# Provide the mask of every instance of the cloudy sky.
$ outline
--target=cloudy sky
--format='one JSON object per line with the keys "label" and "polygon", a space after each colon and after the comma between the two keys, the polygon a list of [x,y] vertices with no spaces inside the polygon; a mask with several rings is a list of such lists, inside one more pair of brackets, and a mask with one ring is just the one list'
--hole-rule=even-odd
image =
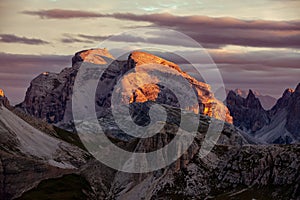
{"label": "cloudy sky", "polygon": [[[164,1],[154,0],[150,1],[142,0],[138,1],[116,0],[93,0],[80,1],[74,0],[1,0],[0,5],[0,47],[0,84],[13,104],[21,102],[32,79],[42,72],[47,71],[57,72],[66,67],[70,67],[72,55],[79,50],[96,47],[103,41],[114,35],[141,27],[167,28],[186,34],[202,45],[208,52],[219,68],[227,88],[254,89],[261,93],[279,97],[285,88],[294,88],[300,80],[300,0],[254,0],[250,1],[214,0],[168,0]],[[148,46],[162,44],[170,46],[169,51],[173,52],[188,51],[195,57],[192,44],[187,43],[183,44],[173,35],[161,34],[152,34],[150,38],[131,34],[124,34],[114,38],[115,46],[106,48],[116,51],[118,47],[130,46],[134,42],[147,44]],[[180,64],[188,66],[186,62]]]}

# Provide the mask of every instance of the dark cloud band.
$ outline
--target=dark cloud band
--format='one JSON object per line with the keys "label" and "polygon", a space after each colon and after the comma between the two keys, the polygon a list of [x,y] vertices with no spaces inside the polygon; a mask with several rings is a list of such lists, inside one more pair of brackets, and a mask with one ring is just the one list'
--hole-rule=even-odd
{"label": "dark cloud band", "polygon": [[49,44],[49,42],[39,39],[30,38],[22,37],[11,34],[0,34],[0,41],[4,43],[19,43],[32,45],[36,45]]}
{"label": "dark cloud band", "polygon": [[66,10],[54,9],[52,10],[26,11],[22,12],[26,14],[39,16],[44,19],[59,19],[82,18],[100,18],[107,17],[122,20],[126,20],[151,23],[151,26],[157,26],[170,28],[184,33],[190,36],[204,46],[211,46],[216,47],[228,45],[248,46],[255,47],[286,48],[300,48],[300,20],[282,21],[258,20],[244,20],[228,17],[212,18],[214,17],[191,15],[193,16],[178,16],[166,13],[158,14],[143,14],[139,15],[130,13],[120,13],[106,14],[75,10]]}

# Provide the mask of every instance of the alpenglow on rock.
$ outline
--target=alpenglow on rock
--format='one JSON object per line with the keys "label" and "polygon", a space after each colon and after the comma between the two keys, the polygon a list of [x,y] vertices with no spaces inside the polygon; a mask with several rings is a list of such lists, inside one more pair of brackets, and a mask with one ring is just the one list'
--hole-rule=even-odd
{"label": "alpenglow on rock", "polygon": [[0,89],[0,97],[4,97],[4,93],[2,89]]}
{"label": "alpenglow on rock", "polygon": [[[128,59],[128,65],[132,68],[138,69],[140,65],[147,64],[157,64],[170,68],[174,69],[179,72],[181,76],[187,80],[194,90],[198,98],[199,105],[200,109],[200,113],[219,119],[222,119],[221,112],[224,112],[226,121],[232,123],[232,118],[230,115],[228,110],[224,104],[215,98],[213,94],[209,85],[205,83],[197,81],[197,80],[181,70],[179,66],[174,63],[168,61],[148,53],[142,52],[133,52]],[[132,102],[136,102],[155,101],[159,100],[159,102],[176,106],[174,99],[177,98],[167,90],[169,89],[162,86],[154,85],[150,86],[146,85],[137,90],[133,95]],[[190,110],[193,110],[193,105],[192,104]],[[145,77],[141,77],[142,80]],[[177,87],[180,88],[180,85]]]}
{"label": "alpenglow on rock", "polygon": [[[195,92],[199,103],[200,113],[219,119],[224,119],[225,115],[225,121],[232,123],[232,119],[226,106],[220,101],[215,98],[211,90],[209,85],[198,81],[181,70],[179,66],[174,63],[168,61],[148,53],[142,52],[133,52],[129,55],[128,60],[123,61],[115,60],[113,56],[105,49],[92,49],[78,52],[72,59],[72,67],[64,69],[59,74],[53,73],[41,74],[32,81],[26,93],[25,100],[18,106],[28,113],[36,117],[44,119],[50,123],[54,123],[72,120],[71,109],[72,90],[75,78],[79,68],[82,63],[88,64],[101,67],[109,61],[113,63],[104,72],[100,80],[96,94],[96,103],[98,107],[111,106],[111,95],[115,84],[128,70],[137,68],[143,64],[159,64],[169,68],[175,69],[182,77],[186,79]],[[153,101],[173,106],[179,104],[171,91],[159,85],[145,85],[133,93],[131,103],[136,102],[140,102]],[[191,107],[187,110],[193,110]],[[138,78],[143,79],[143,77]]]}
{"label": "alpenglow on rock", "polygon": [[2,105],[6,107],[9,107],[10,105],[8,98],[6,97],[4,92],[1,88],[0,90],[0,107]]}

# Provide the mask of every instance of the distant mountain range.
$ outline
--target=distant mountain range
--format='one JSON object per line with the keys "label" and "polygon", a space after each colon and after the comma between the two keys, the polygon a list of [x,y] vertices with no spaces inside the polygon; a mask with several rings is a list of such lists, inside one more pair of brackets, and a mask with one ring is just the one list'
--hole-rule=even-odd
{"label": "distant mountain range", "polygon": [[[269,95],[264,95],[256,91],[251,90],[254,95],[259,99],[262,106],[265,110],[268,110],[272,108],[275,104],[277,100],[276,98]],[[235,93],[244,98],[246,98],[248,96],[249,92],[249,90],[247,91],[240,89],[237,89],[233,90]],[[227,95],[231,90],[227,89],[226,90]]]}
{"label": "distant mountain range", "polygon": [[234,91],[229,91],[226,101],[227,105],[233,118],[234,125],[249,133],[253,137],[264,143],[277,143],[279,144],[299,142],[300,140],[300,116],[299,112],[300,102],[300,85],[299,83],[295,90],[291,89],[286,89],[282,96],[270,110],[265,110],[262,106],[260,101],[254,94],[254,93],[250,90],[246,98],[243,97],[238,93]]}

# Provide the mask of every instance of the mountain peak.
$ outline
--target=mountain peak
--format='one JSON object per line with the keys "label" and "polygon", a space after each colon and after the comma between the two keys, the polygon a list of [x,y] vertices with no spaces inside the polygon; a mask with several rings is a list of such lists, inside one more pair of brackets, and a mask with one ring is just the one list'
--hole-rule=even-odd
{"label": "mountain peak", "polygon": [[162,58],[156,56],[152,54],[145,52],[137,51],[133,51],[129,56],[129,61],[133,61],[136,63],[136,67],[137,66],[145,64],[157,64],[167,66],[172,68],[178,71],[178,72],[182,72],[182,71],[179,66],[172,62],[166,60]]}
{"label": "mountain peak", "polygon": [[262,107],[260,101],[254,94],[252,90],[249,90],[247,97],[245,98],[241,96],[235,92],[231,90],[228,94],[226,99],[227,107],[228,107],[233,118],[234,125],[239,127],[240,128],[245,130],[249,130],[252,132],[256,132],[256,131],[261,129],[264,125],[268,124],[268,118],[267,113]]}
{"label": "mountain peak", "polygon": [[6,97],[4,92],[0,87],[0,106],[3,105],[6,107],[9,107],[10,105],[8,98]]}
{"label": "mountain peak", "polygon": [[245,91],[241,90],[243,89],[237,88],[233,91],[236,93],[236,94],[242,97],[245,97],[246,95]]}
{"label": "mountain peak", "polygon": [[253,97],[251,96],[255,97],[255,96],[252,90],[250,89],[249,88],[248,97]]}
{"label": "mountain peak", "polygon": [[284,92],[282,96],[284,98],[289,97],[293,92],[294,94],[294,90],[290,88],[287,88]]}
{"label": "mountain peak", "polygon": [[0,87],[0,97],[4,97],[5,96],[4,92]]}
{"label": "mountain peak", "polygon": [[[50,123],[56,123],[64,120],[66,122],[72,119],[72,114],[70,97],[74,82],[74,77],[83,62],[87,63],[100,65],[111,61],[115,61],[114,65],[109,66],[99,83],[96,99],[99,111],[99,116],[107,112],[106,105],[110,105],[111,95],[114,89],[115,80],[122,76],[127,76],[120,81],[122,86],[126,91],[123,95],[124,99],[128,96],[131,98],[130,103],[142,103],[148,101],[154,101],[176,107],[180,106],[174,93],[166,87],[162,87],[159,83],[155,84],[147,84],[152,81],[148,79],[155,78],[155,74],[151,75],[147,69],[140,71],[138,77],[136,73],[125,73],[131,69],[142,69],[141,65],[152,64],[158,64],[162,68],[169,69],[171,68],[176,70],[179,74],[163,74],[167,78],[180,76],[188,81],[189,87],[195,91],[198,102],[193,105],[189,105],[182,109],[193,111],[219,119],[225,120],[231,124],[232,119],[227,108],[222,102],[215,98],[213,93],[209,85],[194,78],[181,70],[179,66],[172,62],[148,53],[139,51],[135,51],[130,54],[127,60],[115,60],[107,49],[91,49],[77,52],[72,59],[72,67],[64,69],[58,74],[47,73],[46,75],[41,75],[34,79],[31,84],[26,93],[25,100],[18,106],[32,115],[46,120]],[[141,85],[134,91],[126,90],[128,84],[137,84]],[[92,71],[87,76],[93,77]],[[182,95],[189,91],[182,90]],[[177,87],[182,87],[179,82]],[[163,69],[162,73],[168,71]]]}
{"label": "mountain peak", "polygon": [[259,100],[255,95],[251,89],[249,89],[248,96],[247,94],[246,100],[253,105],[256,104],[254,105],[258,104],[257,105],[259,104],[260,106],[260,101]]}
{"label": "mountain peak", "polygon": [[[160,65],[159,68],[166,67],[167,70],[171,68],[177,71],[184,78],[191,84],[191,86],[196,92],[199,104],[200,112],[206,115],[221,119],[223,118],[221,112],[214,112],[214,110],[223,110],[225,113],[225,120],[230,123],[232,123],[232,118],[230,115],[228,110],[224,104],[215,98],[213,94],[209,85],[203,82],[198,81],[198,80],[181,70],[181,69],[177,64],[154,55],[146,52],[134,51],[129,55],[127,63],[129,69],[135,68],[138,69],[140,65],[155,64]],[[163,94],[169,93],[168,89],[164,89],[159,87],[148,86],[146,87],[141,87],[141,92],[136,90],[135,95],[132,99],[139,99],[143,101],[147,100],[151,100],[155,97],[159,97],[155,100],[161,102],[168,101],[171,99],[176,99],[176,97],[167,98]],[[197,106],[191,105],[189,109],[193,110]],[[177,103],[173,102],[172,106],[177,106]],[[145,79],[146,81],[146,77],[152,77],[148,75],[145,75]],[[142,80],[144,77],[143,78],[139,75]],[[131,78],[135,78],[134,76]]]}
{"label": "mountain peak", "polygon": [[106,64],[105,58],[114,59],[115,59],[106,48],[96,48],[94,49],[90,49],[77,52],[73,58],[72,57],[72,62],[73,64],[79,61],[83,61],[95,64]]}
{"label": "mountain peak", "polygon": [[227,96],[232,97],[236,97],[234,96],[239,95],[236,91],[230,90],[227,95]]}
{"label": "mountain peak", "polygon": [[300,93],[300,84],[299,82],[294,92]]}

